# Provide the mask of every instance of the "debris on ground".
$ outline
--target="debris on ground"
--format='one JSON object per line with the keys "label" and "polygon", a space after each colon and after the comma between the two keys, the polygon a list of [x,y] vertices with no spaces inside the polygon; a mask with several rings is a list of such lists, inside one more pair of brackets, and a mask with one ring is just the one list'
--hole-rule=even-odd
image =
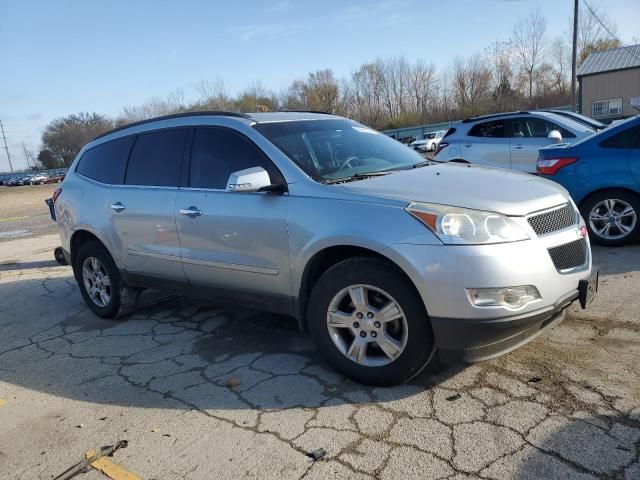
{"label": "debris on ground", "polygon": [[533,377],[527,381],[529,382],[527,383],[537,383],[541,381],[542,379],[538,377]]}
{"label": "debris on ground", "polygon": [[120,440],[115,444],[102,447],[99,452],[93,450],[86,453],[85,458],[60,474],[51,480],[68,480],[88,471],[91,464],[106,456],[112,456],[117,450],[128,447],[128,440]]}
{"label": "debris on ground", "polygon": [[447,397],[446,396],[446,400],[449,401],[453,401],[457,400],[461,398],[461,395],[458,393],[455,394]]}
{"label": "debris on ground", "polygon": [[313,461],[317,461],[323,458],[327,453],[323,448],[320,448],[306,454],[306,456],[310,458]]}
{"label": "debris on ground", "polygon": [[239,386],[241,382],[238,378],[233,377],[226,379],[226,386],[230,388],[233,388]]}

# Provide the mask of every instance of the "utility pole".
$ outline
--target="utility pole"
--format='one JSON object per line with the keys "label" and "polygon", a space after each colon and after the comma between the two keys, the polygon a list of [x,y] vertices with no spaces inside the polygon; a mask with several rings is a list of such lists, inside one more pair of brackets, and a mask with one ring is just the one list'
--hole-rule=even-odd
{"label": "utility pole", "polygon": [[29,170],[31,169],[31,165],[29,161],[29,156],[25,146],[24,142],[22,142],[22,145],[25,158]]}
{"label": "utility pole", "polygon": [[13,173],[13,171],[10,154],[7,144],[5,135],[1,119],[0,121],[0,129],[2,133],[5,148],[7,156],[9,163],[11,173]]}
{"label": "utility pole", "polygon": [[572,53],[571,93],[571,105],[572,111],[577,112],[576,85],[576,78],[577,56],[577,42],[578,20],[578,12],[579,0],[574,0],[573,34]]}

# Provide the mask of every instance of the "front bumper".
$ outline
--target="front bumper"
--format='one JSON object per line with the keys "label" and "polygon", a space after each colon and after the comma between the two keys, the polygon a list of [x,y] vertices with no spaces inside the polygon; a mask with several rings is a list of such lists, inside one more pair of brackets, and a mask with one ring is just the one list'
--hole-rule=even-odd
{"label": "front bumper", "polygon": [[430,319],[438,347],[442,350],[455,352],[454,356],[463,360],[472,362],[486,360],[509,352],[527,343],[535,338],[548,328],[561,322],[564,317],[564,310],[574,301],[578,298],[578,289],[561,298],[556,304],[529,313],[494,319],[475,320],[432,317]]}
{"label": "front bumper", "polygon": [[[527,241],[493,245],[461,246],[396,244],[382,252],[400,266],[411,279],[423,301],[433,329],[436,348],[461,352],[464,359],[473,361],[487,359],[510,351],[534,338],[550,326],[562,320],[564,309],[579,297],[579,285],[591,277],[592,268],[590,248],[587,253],[587,262],[581,267],[561,272],[556,269],[548,251],[554,241],[566,243],[576,238],[569,233],[555,236],[561,239],[534,239]],[[466,292],[467,288],[498,288],[533,284],[540,293],[541,299],[530,303],[520,309],[511,309],[503,307],[479,307],[472,305]]]}

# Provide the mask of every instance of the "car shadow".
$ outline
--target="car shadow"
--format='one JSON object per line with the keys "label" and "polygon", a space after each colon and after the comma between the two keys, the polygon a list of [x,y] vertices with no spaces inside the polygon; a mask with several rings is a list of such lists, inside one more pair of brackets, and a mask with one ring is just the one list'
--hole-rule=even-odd
{"label": "car shadow", "polygon": [[465,370],[465,363],[441,363],[436,356],[427,370],[406,385],[384,388],[361,385],[348,380],[329,367],[316,350],[310,336],[298,330],[296,319],[249,310],[239,306],[224,307],[153,291],[143,293],[140,307],[127,319],[116,321],[99,318],[86,308],[72,276],[64,275],[0,283],[0,331],[0,380],[36,391],[82,401],[151,408],[190,408],[238,411],[258,408],[277,409],[358,403],[408,401]]}
{"label": "car shadow", "polygon": [[[630,478],[640,478],[640,465],[637,448],[640,419],[617,414],[619,415],[587,415],[578,419],[571,419],[559,416],[549,417],[530,431],[527,437],[530,443],[522,452],[513,478],[526,479]],[[503,465],[494,465],[495,472],[487,472],[493,477]]]}
{"label": "car shadow", "polygon": [[592,248],[593,264],[599,266],[601,274],[610,274],[614,275],[627,273],[640,270],[640,241],[619,247],[605,247],[592,243]]}

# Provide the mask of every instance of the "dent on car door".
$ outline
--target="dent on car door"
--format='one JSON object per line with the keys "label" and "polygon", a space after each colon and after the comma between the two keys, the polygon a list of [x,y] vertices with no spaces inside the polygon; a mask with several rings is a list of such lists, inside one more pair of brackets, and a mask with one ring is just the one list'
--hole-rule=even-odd
{"label": "dent on car door", "polygon": [[112,189],[108,208],[112,211],[112,222],[114,234],[120,243],[120,249],[124,251],[125,269],[130,272],[144,275],[181,281],[185,280],[184,272],[180,261],[180,250],[174,215],[175,199],[180,179],[180,171],[187,135],[187,128],[173,128],[138,135],[132,148],[127,166],[123,185]]}
{"label": "dent on car door", "polygon": [[250,301],[251,291],[289,300],[291,293],[286,205],[287,197],[282,194],[263,192],[233,192],[225,190],[230,174],[244,169],[260,166],[269,171],[272,183],[279,183],[283,180],[273,164],[249,139],[231,129],[220,127],[204,127],[195,129],[193,139],[187,186],[179,190],[176,202],[176,221],[180,238],[183,267],[188,280],[195,285],[202,285],[249,292],[246,298]]}

